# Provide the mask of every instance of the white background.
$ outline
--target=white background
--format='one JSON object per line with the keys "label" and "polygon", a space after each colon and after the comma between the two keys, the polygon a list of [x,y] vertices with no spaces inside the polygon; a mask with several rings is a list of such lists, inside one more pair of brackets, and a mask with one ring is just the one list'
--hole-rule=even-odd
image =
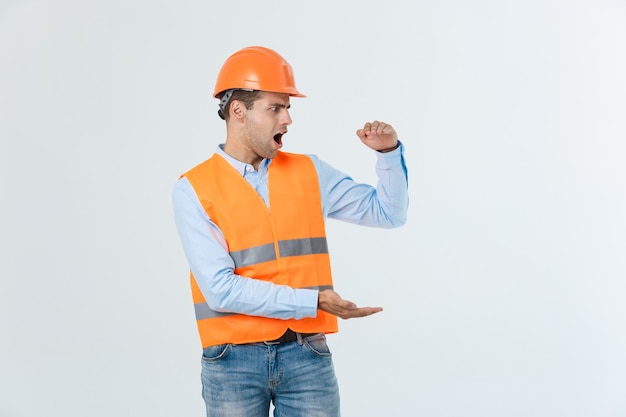
{"label": "white background", "polygon": [[292,100],[293,125],[285,139],[285,151],[313,153],[360,181],[373,182],[375,157],[353,134],[366,120],[381,119],[395,126],[406,146],[411,201],[408,224],[398,230],[375,230],[328,221],[328,234],[338,292],[361,305],[382,305],[386,311],[370,318],[340,322],[340,333],[329,337],[341,389],[343,416],[626,417],[626,63],[626,2],[615,0],[446,1],[256,1],[0,0],[0,417],[201,416],[204,412],[200,391],[200,346],[193,315],[186,263],[172,220],[171,189],[180,174],[209,156],[225,134],[212,93],[218,69],[230,53],[248,45],[263,45],[277,50],[292,64],[298,88],[309,98]]}

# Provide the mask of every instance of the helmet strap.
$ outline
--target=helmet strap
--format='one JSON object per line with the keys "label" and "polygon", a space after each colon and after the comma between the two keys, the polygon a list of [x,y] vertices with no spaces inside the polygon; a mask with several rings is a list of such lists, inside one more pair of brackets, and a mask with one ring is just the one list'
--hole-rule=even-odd
{"label": "helmet strap", "polygon": [[226,111],[226,107],[228,104],[233,94],[236,90],[239,90],[251,92],[257,91],[257,90],[242,88],[233,88],[235,89],[230,89],[225,91],[221,99],[220,100],[218,114],[221,119],[225,120],[224,112]]}
{"label": "helmet strap", "polygon": [[218,114],[221,119],[225,120],[224,112],[226,106],[230,100],[235,89],[230,89],[225,91],[221,99],[220,98]]}

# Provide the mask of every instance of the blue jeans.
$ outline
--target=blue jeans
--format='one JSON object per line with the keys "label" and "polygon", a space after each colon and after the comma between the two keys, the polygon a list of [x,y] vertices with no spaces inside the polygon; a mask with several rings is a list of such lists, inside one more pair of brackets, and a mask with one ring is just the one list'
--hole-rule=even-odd
{"label": "blue jeans", "polygon": [[330,351],[327,345],[325,335],[321,333],[304,338],[299,335],[297,341],[282,344],[256,343],[238,345],[228,344],[207,347],[203,350],[202,363],[202,390],[208,417],[268,417],[270,408],[270,403],[274,403],[274,417],[340,417],[339,393]]}

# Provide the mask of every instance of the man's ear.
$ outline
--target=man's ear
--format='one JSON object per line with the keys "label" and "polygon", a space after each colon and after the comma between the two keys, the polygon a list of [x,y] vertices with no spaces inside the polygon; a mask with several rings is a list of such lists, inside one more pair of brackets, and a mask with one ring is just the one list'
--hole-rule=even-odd
{"label": "man's ear", "polygon": [[231,117],[241,120],[244,116],[246,112],[246,107],[245,109],[244,103],[238,100],[233,100],[230,105],[230,109]]}

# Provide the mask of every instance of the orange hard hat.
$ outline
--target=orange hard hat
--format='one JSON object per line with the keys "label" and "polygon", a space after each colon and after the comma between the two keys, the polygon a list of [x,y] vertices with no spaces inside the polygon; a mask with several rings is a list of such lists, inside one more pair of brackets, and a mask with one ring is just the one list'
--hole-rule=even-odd
{"label": "orange hard hat", "polygon": [[219,93],[233,89],[260,90],[270,92],[285,93],[295,97],[306,97],[297,90],[291,66],[283,57],[276,52],[268,48],[257,46],[252,46],[241,49],[230,56],[223,65],[218,75],[213,96],[217,97]]}

